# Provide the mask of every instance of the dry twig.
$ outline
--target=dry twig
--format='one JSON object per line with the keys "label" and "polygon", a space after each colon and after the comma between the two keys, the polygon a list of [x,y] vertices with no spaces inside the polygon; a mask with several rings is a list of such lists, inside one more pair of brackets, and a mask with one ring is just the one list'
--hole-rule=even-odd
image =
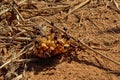
{"label": "dry twig", "polygon": [[90,47],[80,40],[75,38],[69,34],[57,27],[54,23],[47,19],[41,16],[41,20],[42,19],[48,23],[52,26],[54,26],[51,28],[54,28],[65,34],[78,43],[80,43],[77,45],[81,45],[80,44],[90,50],[93,51],[93,52],[98,54],[112,62],[116,64],[120,65],[120,62],[114,60],[101,53],[98,51],[97,51]]}
{"label": "dry twig", "polygon": [[4,64],[0,66],[0,70],[1,69],[5,66],[12,62],[13,61],[17,58],[26,53],[27,51],[28,53],[29,48],[27,47],[31,46],[32,42],[31,43],[27,45],[22,49],[18,52],[18,55],[4,63]]}
{"label": "dry twig", "polygon": [[30,59],[22,59],[14,61],[16,62],[29,62],[33,61],[37,61],[40,60],[36,58],[32,58]]}
{"label": "dry twig", "polygon": [[120,10],[119,6],[116,0],[113,0],[114,3],[117,9]]}
{"label": "dry twig", "polygon": [[10,37],[0,36],[0,39],[11,40],[13,39],[19,41],[31,41],[31,38],[23,37]]}
{"label": "dry twig", "polygon": [[17,13],[20,18],[24,23],[25,20],[24,19],[15,6],[11,4],[11,5],[13,8]]}
{"label": "dry twig", "polygon": [[19,80],[23,78],[23,74],[21,74],[16,77],[11,80]]}
{"label": "dry twig", "polygon": [[[5,13],[9,11],[11,8],[8,8],[0,12],[0,16]],[[17,4],[20,5],[29,0],[22,0],[22,1]]]}
{"label": "dry twig", "polygon": [[78,5],[77,5],[72,9],[70,8],[68,12],[68,15],[75,11],[76,10],[82,7],[91,1],[92,0],[85,0],[87,1],[83,2]]}
{"label": "dry twig", "polygon": [[112,2],[114,3],[115,7],[119,10],[120,10],[119,6],[116,0],[109,0],[108,2],[107,0],[106,7],[108,7],[109,3]]}
{"label": "dry twig", "polygon": [[0,12],[0,16],[5,13],[9,11],[11,9],[9,8],[6,9]]}

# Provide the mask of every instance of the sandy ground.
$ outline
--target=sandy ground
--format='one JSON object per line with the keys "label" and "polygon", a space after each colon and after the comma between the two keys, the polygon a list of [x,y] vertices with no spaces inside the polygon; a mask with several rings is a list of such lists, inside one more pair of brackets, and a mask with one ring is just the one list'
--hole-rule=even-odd
{"label": "sandy ground", "polygon": [[[92,1],[81,8],[80,8],[74,11],[74,12],[68,15],[68,12],[69,8],[64,8],[63,6],[70,5],[77,5],[81,3],[86,0],[65,0],[67,1],[61,0],[55,0],[56,2],[52,0],[38,0],[40,1],[35,0],[33,5],[31,7],[30,11],[26,11],[29,9],[25,5],[21,6],[22,8],[27,10],[19,10],[24,19],[29,20],[34,23],[39,24],[43,23],[42,24],[46,26],[51,26],[39,17],[42,16],[51,21],[60,28],[63,29],[64,27],[67,28],[67,32],[76,38],[78,38],[91,47],[105,55],[116,61],[120,61],[120,48],[119,50],[120,44],[120,12],[117,8],[113,2],[109,2],[107,7],[106,8],[106,4],[107,3],[103,2],[108,0],[90,0]],[[53,57],[53,59],[33,62],[27,63],[27,68],[25,72],[24,71],[25,78],[22,79],[25,80],[120,80],[120,65],[118,65],[112,62],[93,52],[88,49],[85,49],[85,51],[77,51],[78,56],[73,58],[72,60],[69,64],[67,60],[66,60],[62,62],[59,62],[59,60]],[[50,6],[54,7],[55,8],[51,9],[45,7],[52,7]],[[62,6],[61,10],[60,9],[56,7],[60,7]],[[120,1],[118,0],[118,4],[120,5]],[[41,10],[35,12],[34,10]],[[4,76],[1,76],[2,80]],[[68,16],[66,19],[67,14]]]}

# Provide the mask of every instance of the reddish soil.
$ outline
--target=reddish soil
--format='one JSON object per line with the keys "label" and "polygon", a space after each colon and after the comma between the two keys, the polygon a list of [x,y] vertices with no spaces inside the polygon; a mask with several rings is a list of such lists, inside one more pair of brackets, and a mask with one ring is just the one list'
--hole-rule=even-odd
{"label": "reddish soil", "polygon": [[[72,13],[67,16],[69,17],[66,17],[68,13],[69,7],[64,8],[63,6],[73,5],[74,6],[79,4],[85,1],[86,0],[36,0],[28,6],[27,4],[20,5],[21,9],[18,9],[25,20],[29,20],[32,22],[36,24],[41,24],[41,23],[46,26],[51,26],[39,16],[42,16],[51,21],[60,28],[63,29],[64,27],[67,28],[67,33],[73,36],[78,39],[78,38],[91,47],[96,50],[116,61],[120,62],[120,48],[119,50],[120,44],[120,12],[117,8],[113,2],[109,2],[108,6],[107,7],[105,1],[110,1],[104,0],[91,0],[91,2],[80,8],[76,10]],[[21,80],[120,80],[120,65],[118,65],[104,58],[98,54],[88,49],[86,49],[82,51],[77,51],[77,57],[73,56],[72,60],[69,64],[68,60],[61,62],[57,58],[59,57],[52,57],[52,59],[44,59],[39,61],[27,63],[27,68],[24,73],[25,77]],[[1,80],[4,78],[4,75],[1,75]],[[120,1],[118,0],[117,1],[117,2],[120,6]],[[62,6],[62,9],[57,7]],[[35,13],[35,10],[39,10],[37,11]],[[50,8],[53,7],[55,8]]]}

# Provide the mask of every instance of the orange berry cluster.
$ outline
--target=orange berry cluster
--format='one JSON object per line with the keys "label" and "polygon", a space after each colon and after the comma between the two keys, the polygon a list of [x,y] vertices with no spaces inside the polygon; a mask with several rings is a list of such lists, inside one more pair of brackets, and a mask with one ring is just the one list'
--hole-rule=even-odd
{"label": "orange berry cluster", "polygon": [[41,37],[39,43],[39,48],[38,46],[39,52],[38,50],[37,56],[39,56],[41,58],[46,58],[56,55],[63,53],[66,53],[68,50],[70,46],[70,42],[69,39],[68,39],[64,37],[66,35],[56,35],[55,33],[51,33],[49,36],[45,37]]}

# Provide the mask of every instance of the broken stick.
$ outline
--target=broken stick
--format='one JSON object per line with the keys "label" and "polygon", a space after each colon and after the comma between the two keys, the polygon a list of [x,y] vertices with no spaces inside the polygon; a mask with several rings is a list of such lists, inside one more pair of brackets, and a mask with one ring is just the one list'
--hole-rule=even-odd
{"label": "broken stick", "polygon": [[52,26],[54,26],[51,28],[54,28],[65,34],[78,43],[80,43],[77,45],[81,45],[80,44],[90,50],[93,51],[93,52],[98,54],[112,62],[118,65],[120,65],[120,62],[114,60],[103,54],[98,51],[97,51],[90,47],[80,40],[75,38],[61,29],[57,27],[54,23],[47,19],[41,16],[40,15],[41,19],[42,19],[48,23]]}

